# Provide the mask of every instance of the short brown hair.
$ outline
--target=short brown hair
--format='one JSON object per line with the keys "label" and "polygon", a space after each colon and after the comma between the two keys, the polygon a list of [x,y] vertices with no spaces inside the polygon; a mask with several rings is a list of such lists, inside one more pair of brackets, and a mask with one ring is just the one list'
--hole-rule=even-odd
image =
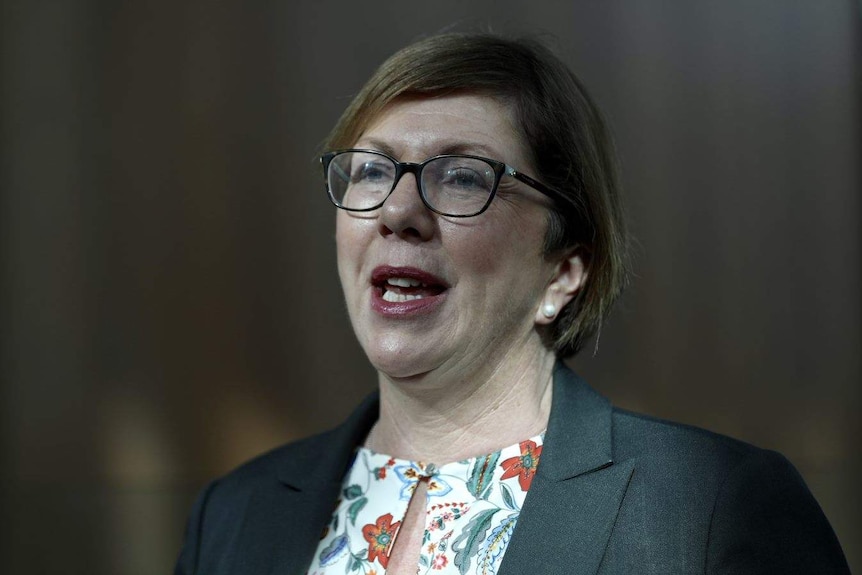
{"label": "short brown hair", "polygon": [[550,211],[544,249],[547,258],[575,249],[580,249],[588,268],[587,280],[577,297],[560,312],[546,339],[560,357],[575,354],[599,327],[628,280],[627,238],[618,182],[616,157],[610,136],[600,113],[577,77],[546,46],[532,39],[512,39],[489,33],[450,33],[425,38],[398,51],[381,65],[344,112],[326,142],[330,150],[353,146],[372,120],[393,100],[404,95],[437,95],[458,92],[487,94],[511,105],[538,180],[572,198],[572,206],[558,205]]}

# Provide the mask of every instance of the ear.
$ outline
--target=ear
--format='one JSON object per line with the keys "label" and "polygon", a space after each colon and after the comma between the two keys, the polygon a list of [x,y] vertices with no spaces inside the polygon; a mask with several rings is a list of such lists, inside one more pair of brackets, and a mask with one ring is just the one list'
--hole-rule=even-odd
{"label": "ear", "polygon": [[587,271],[584,253],[581,248],[575,248],[563,259],[557,265],[554,274],[546,288],[538,310],[536,311],[535,322],[539,325],[548,325],[554,322],[562,309],[575,297],[585,284],[587,277]]}

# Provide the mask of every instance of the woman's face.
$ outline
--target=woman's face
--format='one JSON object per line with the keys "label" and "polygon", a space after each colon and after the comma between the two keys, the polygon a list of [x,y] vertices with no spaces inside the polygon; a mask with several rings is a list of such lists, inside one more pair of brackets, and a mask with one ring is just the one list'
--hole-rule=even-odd
{"label": "woman's face", "polygon": [[[555,267],[541,255],[546,226],[547,201],[543,195],[509,177],[502,178],[496,196],[486,212],[472,218],[453,218],[434,214],[422,204],[414,175],[406,173],[381,208],[365,213],[338,211],[336,231],[339,273],[354,331],[374,367],[391,378],[406,378],[430,372],[467,375],[505,357],[513,357],[528,344],[535,345],[537,314]],[[442,97],[401,99],[389,105],[368,127],[353,147],[383,151],[401,161],[418,163],[436,155],[451,153],[471,154],[499,160],[536,177],[520,139],[510,108],[490,97],[462,94]]]}

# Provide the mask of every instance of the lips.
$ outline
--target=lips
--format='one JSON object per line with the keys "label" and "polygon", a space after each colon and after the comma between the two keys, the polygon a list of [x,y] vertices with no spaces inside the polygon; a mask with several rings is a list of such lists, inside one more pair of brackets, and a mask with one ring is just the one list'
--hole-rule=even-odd
{"label": "lips", "polygon": [[410,267],[378,266],[373,270],[371,278],[372,290],[372,308],[383,315],[390,316],[403,316],[414,315],[429,312],[444,299],[449,286],[445,281],[421,269]]}

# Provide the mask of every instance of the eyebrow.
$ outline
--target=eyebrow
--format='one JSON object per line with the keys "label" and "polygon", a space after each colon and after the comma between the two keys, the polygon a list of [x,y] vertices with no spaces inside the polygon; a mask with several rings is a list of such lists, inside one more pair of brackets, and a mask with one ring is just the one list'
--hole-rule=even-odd
{"label": "eyebrow", "polygon": [[[476,155],[486,157],[500,161],[498,152],[480,143],[457,141],[458,142],[445,143],[431,156],[452,154],[467,155]],[[395,150],[391,145],[384,141],[373,138],[369,138],[361,141],[361,146],[370,146],[374,149],[382,152],[394,157],[398,157]]]}

